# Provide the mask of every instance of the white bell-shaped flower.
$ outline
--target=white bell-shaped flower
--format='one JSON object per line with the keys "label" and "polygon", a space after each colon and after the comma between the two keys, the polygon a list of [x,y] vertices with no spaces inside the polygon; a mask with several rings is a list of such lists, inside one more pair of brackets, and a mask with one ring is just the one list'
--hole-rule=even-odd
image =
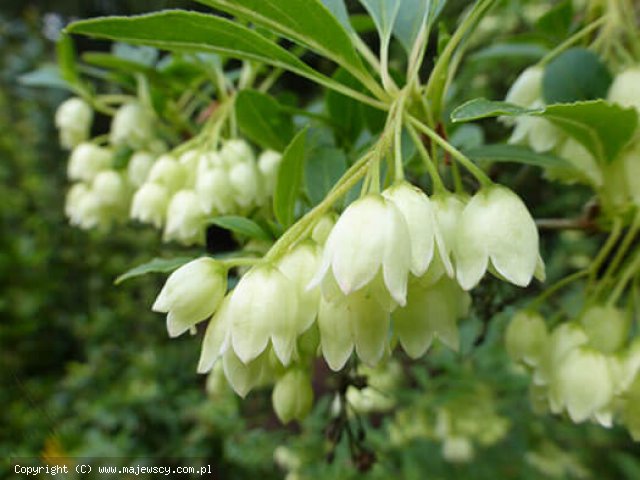
{"label": "white bell-shaped flower", "polygon": [[528,365],[533,366],[538,364],[547,346],[549,337],[544,319],[537,313],[525,311],[519,311],[510,322],[505,334],[505,343],[508,354],[515,361],[521,361]]}
{"label": "white bell-shaped flower", "polygon": [[85,195],[91,191],[88,185],[82,182],[73,184],[66,195],[65,208],[65,212],[66,216],[70,218],[72,223],[74,223],[73,219],[77,218],[81,203]]}
{"label": "white bell-shaped flower", "polygon": [[80,143],[72,152],[69,161],[67,171],[69,179],[74,180],[80,180],[90,182],[101,171],[108,169],[112,166],[113,156],[111,150],[96,145],[91,143]]}
{"label": "white bell-shaped flower", "polygon": [[229,173],[229,179],[234,195],[235,202],[242,208],[247,208],[256,204],[257,199],[260,198],[259,181],[258,173],[255,164],[248,162],[243,162],[237,164],[230,168]]}
{"label": "white bell-shaped flower", "polygon": [[132,155],[127,166],[127,174],[129,182],[135,187],[139,187],[144,184],[155,161],[155,156],[149,152],[143,151],[139,151]]}
{"label": "white bell-shaped flower", "polygon": [[167,211],[166,223],[163,237],[165,241],[170,241],[174,240],[187,245],[200,244],[204,242],[205,222],[205,214],[201,209],[196,193],[191,190],[181,190],[171,198]]}
{"label": "white bell-shaped flower", "polygon": [[382,195],[394,204],[403,216],[408,228],[411,247],[411,272],[417,277],[422,276],[429,266],[434,256],[434,250],[436,246],[448,272],[452,275],[452,267],[445,248],[444,242],[437,223],[434,210],[428,197],[423,191],[408,183],[403,181],[385,190]]}
{"label": "white bell-shaped flower", "polygon": [[[586,181],[596,187],[602,186],[603,182],[603,173],[592,154],[580,143],[572,137],[568,137],[558,148],[558,155],[573,165],[580,176]],[[551,172],[553,175],[553,168]]]}
{"label": "white bell-shaped flower", "polygon": [[426,286],[420,283],[419,279],[414,279],[409,286],[406,306],[398,308],[392,313],[393,329],[406,353],[412,358],[418,358],[426,352],[436,337],[448,347],[457,351],[459,347],[459,336],[457,324],[458,319],[465,316],[468,312],[471,301],[469,294],[460,288],[457,282],[443,275],[436,283]]}
{"label": "white bell-shaped flower", "polygon": [[367,195],[349,205],[339,218],[326,241],[322,264],[312,283],[317,285],[328,275],[333,274],[342,292],[346,295],[361,289],[368,284],[381,272],[386,286],[394,300],[401,305],[405,304],[408,275],[411,265],[411,242],[408,227],[402,214],[394,204],[380,195]]}
{"label": "white bell-shaped flower", "polygon": [[133,149],[143,148],[149,144],[153,138],[153,115],[148,109],[138,102],[133,102],[122,105],[117,111],[112,120],[110,134],[110,142],[114,145],[126,145]]}
{"label": "white bell-shaped flower", "polygon": [[621,349],[628,339],[629,334],[630,320],[629,315],[612,305],[592,305],[585,311],[580,320],[585,332],[589,338],[589,345],[606,354],[611,354],[616,352]]}
{"label": "white bell-shaped flower", "polygon": [[248,143],[242,139],[233,139],[225,141],[222,148],[220,151],[220,155],[226,165],[230,167],[238,163],[251,162],[255,160],[253,151]]}
{"label": "white bell-shaped flower", "polygon": [[233,349],[227,349],[222,356],[224,374],[229,384],[238,395],[244,398],[252,389],[260,386],[271,380],[273,376],[272,368],[269,362],[269,352],[265,351],[263,354],[248,362],[242,362]]}
{"label": "white bell-shaped flower", "polygon": [[591,349],[581,347],[573,350],[566,355],[560,363],[554,377],[554,386],[560,401],[566,408],[571,419],[577,423],[583,422],[605,408],[611,400],[613,395],[613,379],[608,364],[606,355]]}
{"label": "white bell-shaped flower", "polygon": [[199,171],[199,167],[203,153],[196,149],[192,150],[189,150],[180,155],[178,161],[183,168],[185,176],[184,188],[188,188],[191,189],[195,187],[196,182]]}
{"label": "white bell-shaped flower", "polygon": [[55,115],[55,123],[59,131],[60,145],[66,149],[72,149],[89,138],[93,117],[93,111],[89,104],[81,98],[73,97],[62,103],[58,108]]}
{"label": "white bell-shaped flower", "polygon": [[506,102],[525,107],[529,107],[542,97],[542,82],[545,70],[541,67],[529,67],[523,71],[509,89],[505,99]]}
{"label": "white bell-shaped flower", "polygon": [[297,329],[296,317],[298,310],[298,297],[290,293],[296,288],[280,270],[273,266],[266,265],[254,267],[242,277],[231,295],[228,314],[232,320],[231,329],[231,338],[233,349],[242,362],[247,363],[254,359],[264,351],[271,340],[273,344],[274,351],[284,365],[289,364],[294,347],[289,340]]}
{"label": "white bell-shaped flower", "polygon": [[217,167],[201,172],[198,176],[196,183],[196,191],[202,209],[208,214],[214,213],[219,214],[228,214],[235,210],[234,194],[230,183],[228,174],[224,168]]}
{"label": "white bell-shaped flower", "polygon": [[163,155],[153,165],[148,175],[147,182],[155,183],[164,186],[168,191],[172,193],[184,188],[187,178],[187,173],[183,165],[182,165],[173,157],[169,155]]}
{"label": "white bell-shaped flower", "polygon": [[101,204],[108,207],[119,207],[126,206],[129,194],[127,186],[121,174],[113,170],[106,170],[97,174],[92,183],[92,190],[97,196]]}
{"label": "white bell-shaped flower", "polygon": [[167,327],[170,337],[176,337],[187,331],[194,325],[212,315],[219,307],[226,292],[227,284],[227,269],[219,262],[206,256],[192,261],[175,270],[168,278],[153,305],[152,311],[167,313]]}
{"label": "white bell-shaped flower", "polygon": [[272,394],[272,402],[274,410],[281,422],[286,424],[293,420],[302,420],[307,416],[311,409],[313,402],[313,391],[309,374],[301,368],[292,368],[285,373],[275,384]]}
{"label": "white bell-shaped flower", "polygon": [[73,212],[70,216],[70,223],[82,229],[87,230],[101,226],[106,226],[108,219],[105,215],[104,211],[97,195],[88,188],[81,196],[78,189],[78,191],[73,192],[73,200],[78,203],[73,208],[69,210]]}
{"label": "white bell-shaped flower", "polygon": [[620,73],[616,76],[609,89],[607,97],[609,101],[616,103],[624,107],[630,107],[635,108],[640,114],[640,67],[635,66]]}
{"label": "white bell-shaped flower", "polygon": [[258,167],[261,174],[264,185],[264,190],[267,195],[272,195],[275,190],[279,168],[282,158],[281,154],[272,150],[266,150],[258,157]]}
{"label": "white bell-shaped flower", "polygon": [[223,355],[230,345],[231,319],[229,315],[229,309],[230,293],[224,297],[215,313],[209,321],[202,345],[200,358],[197,369],[198,373],[206,373],[212,369],[218,360]]}
{"label": "white bell-shaped flower", "polygon": [[386,305],[380,302],[379,289],[373,284],[346,296],[342,295],[330,301],[321,296],[318,317],[318,324],[320,332],[320,342],[323,355],[330,368],[335,371],[342,369],[355,348],[358,357],[367,365],[374,366],[381,360],[388,342],[390,319],[389,311]]}
{"label": "white bell-shaped flower", "polygon": [[153,183],[145,183],[141,188],[137,190],[133,197],[131,206],[130,217],[141,222],[151,224],[160,229],[164,223],[170,198],[169,192],[164,186]]}
{"label": "white bell-shaped flower", "polygon": [[538,232],[534,221],[522,200],[510,190],[502,186],[491,186],[481,190],[473,196],[463,211],[456,237],[457,280],[466,291],[473,288],[480,280],[489,266],[489,262],[502,277],[513,284],[524,287],[528,285],[533,277],[539,262],[539,243]]}
{"label": "white bell-shaped flower", "polygon": [[[588,343],[588,337],[581,325],[573,322],[564,323],[554,329],[549,337],[549,341],[536,367],[533,380],[536,385],[548,385],[554,373],[565,356],[573,350]],[[552,404],[557,403],[552,390],[550,393],[550,401]]]}

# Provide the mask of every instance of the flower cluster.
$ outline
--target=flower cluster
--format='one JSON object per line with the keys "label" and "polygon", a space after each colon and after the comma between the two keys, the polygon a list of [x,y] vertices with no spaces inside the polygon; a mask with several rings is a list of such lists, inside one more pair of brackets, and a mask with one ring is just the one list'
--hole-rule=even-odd
{"label": "flower cluster", "polygon": [[452,349],[458,349],[458,320],[466,315],[470,304],[469,290],[476,286],[487,271],[518,286],[527,286],[536,273],[542,276],[543,268],[538,251],[538,234],[533,220],[520,198],[507,188],[496,185],[484,188],[469,199],[451,194],[428,196],[419,189],[402,180],[379,194],[370,193],[351,203],[333,224],[332,216],[323,217],[308,236],[277,257],[258,260],[240,279],[232,292],[225,293],[226,271],[222,268],[209,271],[193,269],[192,263],[215,260],[200,259],[182,267],[170,276],[163,291],[176,289],[175,306],[166,293],[161,293],[155,309],[168,313],[170,325],[186,304],[207,305],[207,309],[188,314],[180,322],[180,329],[170,329],[170,333],[181,333],[210,316],[198,369],[202,373],[209,372],[220,360],[227,380],[237,393],[243,396],[256,386],[275,382],[273,398],[275,410],[283,421],[302,417],[310,407],[312,396],[309,371],[317,352],[321,353],[331,369],[337,371],[343,368],[354,352],[365,365],[375,367],[390,351],[396,339],[409,356],[416,358],[424,354],[436,338]]}
{"label": "flower cluster", "polygon": [[517,313],[510,324],[506,333],[506,347],[511,357],[531,370],[533,377],[531,396],[534,406],[541,411],[550,411],[557,414],[565,411],[574,422],[579,423],[589,420],[610,428],[614,422],[626,425],[634,439],[640,438],[640,412],[637,407],[637,393],[640,387],[640,342],[628,340],[631,322],[629,315],[613,306],[596,304],[587,308],[577,321],[563,323],[549,332],[542,317],[536,313],[524,311]]}
{"label": "flower cluster", "polygon": [[66,212],[72,224],[87,229],[99,227],[107,228],[117,222],[124,222],[130,218],[163,230],[165,241],[175,241],[188,245],[204,243],[207,218],[219,215],[246,214],[256,207],[263,205],[273,193],[281,155],[273,151],[264,151],[257,160],[252,149],[244,140],[232,139],[225,142],[219,150],[197,145],[192,148],[180,146],[173,151],[183,151],[179,154],[168,152],[165,144],[156,134],[154,117],[144,106],[136,102],[127,103],[118,109],[112,120],[108,146],[88,141],[92,115],[92,109],[82,99],[72,98],[60,106],[56,118],[62,145],[72,150],[68,166],[68,178],[75,182],[67,195]]}

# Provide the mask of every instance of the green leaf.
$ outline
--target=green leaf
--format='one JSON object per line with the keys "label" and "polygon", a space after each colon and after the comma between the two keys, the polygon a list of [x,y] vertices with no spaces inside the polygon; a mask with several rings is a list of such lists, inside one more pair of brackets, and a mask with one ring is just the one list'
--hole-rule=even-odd
{"label": "green leaf", "polygon": [[149,67],[152,67],[157,62],[159,55],[158,49],[147,46],[134,46],[122,43],[115,43],[112,47],[112,52],[114,56],[131,62]]}
{"label": "green leaf", "polygon": [[347,31],[351,33],[354,29],[349,19],[349,14],[345,4],[344,0],[321,0],[325,6],[334,16]]}
{"label": "green leaf", "polygon": [[548,153],[537,153],[524,146],[501,144],[491,144],[477,147],[464,151],[473,161],[480,162],[486,161],[499,162],[510,162],[523,164],[546,168],[552,167],[556,168],[571,169],[575,168],[571,164],[562,158]]}
{"label": "green leaf", "polygon": [[293,124],[290,116],[284,112],[281,106],[273,97],[255,90],[242,90],[237,97],[235,108],[239,127],[248,138],[264,148],[282,151],[286,148],[293,135]]}
{"label": "green leaf", "polygon": [[72,86],[62,78],[60,71],[57,65],[45,65],[35,70],[22,75],[18,79],[20,84],[31,87],[36,87],[59,88],[73,91]]}
{"label": "green leaf", "polygon": [[454,123],[471,121],[486,118],[507,115],[514,116],[532,114],[538,112],[543,112],[545,108],[532,109],[524,108],[507,102],[499,101],[493,101],[482,98],[478,98],[469,101],[456,108],[451,114],[451,119]]}
{"label": "green leaf", "polygon": [[138,72],[143,73],[150,74],[154,71],[147,66],[128,60],[123,59],[112,54],[100,52],[87,52],[82,54],[82,60],[91,65],[111,70],[115,70],[128,73],[134,73]]}
{"label": "green leaf", "polygon": [[360,2],[365,8],[373,19],[376,25],[381,41],[385,43],[388,43],[399,9],[401,1],[395,0],[360,0]]}
{"label": "green leaf", "polygon": [[[363,113],[363,105],[349,97],[343,95],[334,91],[328,90],[325,97],[327,111],[336,129],[337,136],[342,140],[353,142],[361,132],[364,124]],[[355,89],[359,88],[358,82],[349,73],[342,69],[338,69],[334,75],[333,78],[343,84],[351,87]]]}
{"label": "green leaf", "polygon": [[335,184],[345,172],[347,167],[347,161],[346,156],[343,151],[334,147],[321,147],[313,150],[306,159],[304,172],[306,192],[309,198],[314,205],[322,201]]}
{"label": "green leaf", "polygon": [[273,238],[261,227],[255,222],[245,217],[235,216],[220,216],[209,220],[209,223],[220,227],[246,237],[269,241]]}
{"label": "green leaf", "polygon": [[301,187],[303,174],[307,131],[307,127],[298,133],[291,142],[285,151],[278,171],[278,175],[273,200],[273,208],[276,217],[283,227],[287,227],[293,222],[295,205]]}
{"label": "green leaf", "polygon": [[138,266],[126,272],[118,277],[114,282],[115,285],[118,285],[129,279],[152,273],[166,273],[171,272],[176,269],[197,257],[177,257],[172,259],[155,258],[148,262]]}
{"label": "green leaf", "polygon": [[564,103],[602,98],[606,98],[612,78],[607,68],[595,53],[583,48],[572,48],[559,55],[546,66],[542,83],[544,100],[549,104]]}
{"label": "green leaf", "polygon": [[461,122],[504,115],[512,116],[525,115],[533,115],[543,117],[557,125],[587,148],[599,162],[606,163],[614,160],[623,148],[631,139],[636,129],[638,122],[637,112],[632,108],[626,109],[618,105],[602,100],[598,100],[552,105],[535,109],[527,109],[504,102],[494,102],[484,99],[474,99],[462,105],[454,110],[451,116],[453,122]]}
{"label": "green leaf", "polygon": [[564,39],[569,32],[573,21],[573,8],[571,0],[564,0],[555,5],[537,20],[536,24],[537,30],[541,31],[550,36],[557,39]]}
{"label": "green leaf", "polygon": [[239,24],[223,18],[199,13],[175,10],[171,10],[151,14],[128,17],[105,17],[75,22],[66,28],[69,33],[82,34],[93,37],[151,46],[168,50],[187,52],[213,52],[238,58],[258,61],[288,70],[325,85],[329,79],[312,69],[285,49],[252,30]]}
{"label": "green leaf", "polygon": [[63,33],[60,37],[56,44],[57,60],[61,77],[67,82],[72,85],[76,85],[80,83],[77,67],[75,50],[72,39],[67,35]]}
{"label": "green leaf", "polygon": [[370,77],[355,50],[348,33],[342,26],[336,17],[324,6],[320,0],[198,0],[199,2],[219,9],[269,29],[297,42],[332,60],[358,76]]}
{"label": "green leaf", "polygon": [[399,0],[399,10],[393,28],[393,34],[402,45],[408,54],[410,54],[420,30],[425,23],[431,25],[446,3],[446,0]]}

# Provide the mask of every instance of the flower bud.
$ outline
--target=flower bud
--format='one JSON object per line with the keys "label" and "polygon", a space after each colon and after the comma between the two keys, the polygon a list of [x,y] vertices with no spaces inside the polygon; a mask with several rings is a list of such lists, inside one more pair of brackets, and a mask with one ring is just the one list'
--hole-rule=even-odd
{"label": "flower bud", "polygon": [[264,384],[272,378],[272,372],[270,368],[268,350],[256,358],[246,363],[241,361],[232,349],[227,349],[224,353],[222,358],[224,373],[229,384],[238,395],[244,398],[253,388],[260,386]]}
{"label": "flower bud", "polygon": [[257,171],[254,164],[247,162],[235,164],[229,171],[229,179],[234,195],[235,202],[242,208],[246,208],[254,205],[260,196]]}
{"label": "flower bud", "polygon": [[624,107],[632,107],[640,112],[640,67],[635,66],[622,72],[616,76],[609,89],[608,96],[608,100]]}
{"label": "flower bud", "polygon": [[218,214],[226,214],[230,213],[236,208],[234,200],[234,195],[229,180],[227,172],[222,168],[217,167],[200,173],[197,179],[196,186],[196,190],[202,210],[209,214],[213,213]]}
{"label": "flower bud", "polygon": [[93,118],[93,111],[87,102],[82,99],[77,97],[73,97],[62,103],[58,108],[55,115],[55,123],[59,130],[60,140],[61,146],[66,149],[72,149],[89,138],[90,131]]}
{"label": "flower bud", "polygon": [[227,269],[219,262],[206,256],[192,261],[180,267],[170,275],[152,307],[153,311],[167,313],[167,327],[170,337],[176,337],[190,329],[194,325],[212,315],[218,308],[226,292],[227,284]]}
{"label": "flower bud", "polygon": [[443,275],[435,284],[425,286],[417,281],[411,283],[408,290],[407,305],[397,309],[392,313],[393,329],[406,353],[412,358],[417,358],[423,355],[430,346],[434,338],[438,338],[451,349],[457,351],[459,347],[459,337],[457,325],[457,320],[467,314],[471,301],[469,295],[459,287],[456,282]]}
{"label": "flower bud", "polygon": [[275,384],[272,394],[272,402],[274,410],[282,423],[288,423],[293,420],[302,420],[307,416],[311,409],[313,402],[313,391],[308,373],[300,368],[293,368],[285,373]]}
{"label": "flower bud", "polygon": [[595,305],[588,308],[582,317],[581,322],[589,339],[590,345],[601,352],[607,354],[613,353],[620,349],[626,341],[628,336],[630,320],[626,314],[616,307],[607,305]]}
{"label": "flower bud", "polygon": [[164,186],[153,183],[146,183],[133,195],[131,210],[130,214],[131,218],[141,222],[153,224],[157,228],[161,228],[165,219],[169,202],[169,194],[167,190]]}
{"label": "flower bud", "polygon": [[275,190],[280,163],[282,159],[282,155],[279,153],[272,150],[266,150],[258,157],[258,167],[261,174],[265,192],[269,195],[272,195]]}
{"label": "flower bud", "polygon": [[200,244],[204,243],[205,225],[205,214],[201,209],[196,193],[191,190],[180,190],[171,199],[168,206],[167,211],[166,223],[163,237],[165,241],[170,241],[174,240],[187,245]]}
{"label": "flower bud", "polygon": [[249,144],[245,140],[239,139],[233,139],[225,142],[220,152],[220,155],[224,162],[230,167],[239,163],[246,163],[254,161],[254,154]]}
{"label": "flower bud", "polygon": [[128,196],[127,187],[121,175],[113,170],[106,170],[97,174],[92,183],[92,190],[97,197],[101,205],[112,207],[121,207],[127,203]]}
{"label": "flower bud", "polygon": [[421,190],[406,182],[400,182],[384,191],[383,196],[397,207],[404,219],[408,227],[411,247],[411,272],[416,276],[421,276],[427,269],[433,257],[435,245],[437,245],[439,253],[449,273],[453,273],[452,267],[444,246],[442,237],[437,224],[435,215],[429,199]]}
{"label": "flower bud", "polygon": [[368,284],[381,272],[387,289],[396,302],[402,305],[406,304],[406,293],[408,273],[411,266],[411,246],[408,227],[402,215],[394,204],[379,195],[368,195],[350,204],[337,221],[326,242],[322,264],[312,283],[319,284],[331,270],[342,292],[346,295],[361,289]]}
{"label": "flower bud", "polygon": [[112,163],[112,152],[108,149],[100,147],[91,143],[80,143],[72,152],[69,161],[67,171],[68,177],[72,180],[81,180],[89,182],[101,171],[105,170],[111,167]]}
{"label": "flower bud", "polygon": [[499,274],[511,283],[523,287],[527,286],[533,277],[539,260],[538,232],[534,221],[522,200],[514,193],[505,187],[495,185],[481,190],[472,197],[463,212],[456,238],[457,280],[466,291],[472,288],[481,280],[490,263]]}
{"label": "flower bud", "polygon": [[554,385],[560,402],[566,406],[570,418],[576,423],[583,422],[608,405],[613,395],[613,382],[606,358],[602,353],[582,347],[571,351],[563,358],[558,367],[554,380]]}
{"label": "flower bud", "polygon": [[153,183],[164,186],[171,193],[175,192],[183,188],[186,182],[187,177],[187,173],[184,168],[176,159],[169,155],[162,155],[155,163],[150,170],[147,181]]}
{"label": "flower bud", "polygon": [[270,339],[273,340],[273,347],[281,362],[286,365],[290,362],[293,346],[287,341],[297,330],[296,314],[298,310],[297,297],[290,294],[294,287],[289,279],[275,267],[269,266],[261,266],[253,268],[245,275],[241,279],[231,295],[229,310],[229,314],[232,319],[231,334],[233,349],[242,362],[246,363],[257,357],[266,349]]}
{"label": "flower bud", "polygon": [[133,149],[138,149],[143,148],[149,144],[153,138],[153,117],[151,112],[138,102],[133,102],[122,105],[118,110],[114,116],[111,124],[110,137],[110,141],[113,146],[126,145]]}
{"label": "flower bud", "polygon": [[525,107],[529,107],[542,97],[542,82],[544,74],[544,69],[540,67],[529,67],[523,71],[512,85],[507,94],[505,100],[506,102]]}
{"label": "flower bud", "polygon": [[127,166],[127,175],[130,182],[133,186],[138,187],[142,186],[144,184],[155,161],[155,157],[150,153],[143,151],[139,151],[132,155]]}
{"label": "flower bud", "polygon": [[537,313],[525,311],[519,311],[511,321],[506,331],[505,338],[506,348],[508,353],[512,360],[517,362],[521,361],[528,365],[533,366],[537,365],[545,350],[548,340],[548,332],[543,318]]}

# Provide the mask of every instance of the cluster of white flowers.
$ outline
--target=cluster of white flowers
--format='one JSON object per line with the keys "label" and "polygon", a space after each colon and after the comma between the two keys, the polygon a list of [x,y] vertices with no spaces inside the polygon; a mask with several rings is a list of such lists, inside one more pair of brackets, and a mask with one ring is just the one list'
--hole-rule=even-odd
{"label": "cluster of white flowers", "polygon": [[[72,98],[60,106],[56,118],[62,145],[72,150],[68,166],[68,178],[75,182],[67,196],[66,211],[71,223],[85,229],[100,227],[106,228],[117,222],[124,222],[130,218],[163,230],[165,241],[176,241],[187,245],[204,243],[207,218],[219,215],[246,214],[265,203],[273,193],[281,155],[273,151],[264,151],[257,160],[248,142],[238,139],[227,140],[219,151],[195,147],[179,155],[166,153],[166,146],[155,134],[153,114],[138,102],[128,103],[119,108],[112,120],[108,146],[100,146],[88,141],[92,112],[91,107],[79,98]],[[124,148],[134,152],[122,166],[116,160],[117,150]]]}
{"label": "cluster of white flowers", "polygon": [[485,447],[494,445],[503,439],[509,431],[510,425],[509,420],[496,412],[496,402],[489,388],[479,383],[471,393],[454,395],[435,410],[435,418],[432,418],[432,412],[416,406],[401,410],[396,413],[390,426],[390,439],[393,444],[402,446],[419,439],[431,439],[441,443],[442,456],[447,461],[453,463],[463,463],[472,461],[475,455],[476,446]]}
{"label": "cluster of white flowers", "polygon": [[[640,206],[640,142],[637,134],[617,159],[602,164],[580,143],[544,118],[533,116],[523,116],[515,119],[503,117],[505,123],[515,123],[515,128],[509,140],[510,143],[527,145],[537,152],[552,151],[573,165],[576,170],[570,177],[560,177],[564,180],[573,182],[581,181],[590,185],[601,195],[604,207],[608,209],[624,208],[629,202]],[[507,94],[506,101],[523,107],[536,108],[544,105],[542,98],[542,81],[544,70],[540,67],[530,67],[524,71],[514,83]],[[607,100],[626,108],[635,108],[640,115],[640,67],[634,66],[621,71],[614,79],[607,94]],[[561,174],[555,169],[551,169],[547,172],[553,177]]]}
{"label": "cluster of white flowers", "polygon": [[[180,333],[210,316],[198,370],[203,373],[210,371],[220,359],[227,379],[237,393],[244,396],[254,387],[275,381],[274,400],[275,409],[281,419],[300,418],[307,410],[312,394],[308,372],[311,360],[320,352],[332,370],[343,368],[354,351],[364,364],[374,367],[389,353],[395,337],[410,356],[418,357],[425,353],[435,337],[454,350],[458,347],[457,321],[466,314],[470,303],[469,290],[476,286],[488,269],[499,278],[520,286],[528,285],[536,273],[543,275],[543,266],[538,251],[538,233],[534,222],[520,198],[507,188],[498,185],[484,188],[469,199],[449,194],[429,198],[423,191],[402,180],[379,194],[369,194],[351,203],[333,225],[332,217],[326,216],[319,221],[311,235],[273,261],[264,259],[249,269],[233,290],[225,295],[226,272],[221,269],[206,273],[192,267],[199,262],[216,262],[210,259],[198,259],[169,276],[155,309],[169,313],[168,322],[180,315]],[[212,297],[221,299],[204,312],[179,314],[182,303],[202,304]],[[298,392],[297,404],[285,405],[283,392]],[[175,307],[166,292],[178,290]],[[211,282],[204,277],[218,275],[219,281]]]}
{"label": "cluster of white flowers", "polygon": [[640,341],[629,341],[631,320],[628,314],[610,305],[595,305],[586,309],[577,321],[563,323],[549,332],[543,319],[539,314],[525,311],[517,313],[508,328],[506,335],[506,347],[512,358],[531,369],[533,376],[531,395],[534,406],[541,411],[550,411],[557,414],[566,411],[574,422],[579,423],[589,420],[610,428],[615,422],[626,425],[634,439],[640,438],[640,412],[637,401],[640,388]]}

